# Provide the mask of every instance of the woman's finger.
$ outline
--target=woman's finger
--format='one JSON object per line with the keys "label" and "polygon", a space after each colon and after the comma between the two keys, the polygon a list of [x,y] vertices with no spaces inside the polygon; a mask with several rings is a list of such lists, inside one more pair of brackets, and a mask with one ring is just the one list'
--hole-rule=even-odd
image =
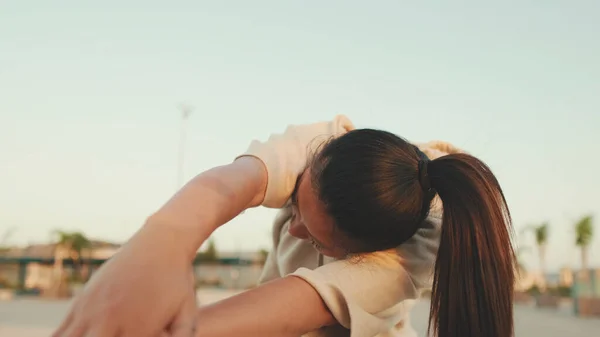
{"label": "woman's finger", "polygon": [[84,337],[87,330],[86,326],[80,323],[75,323],[75,322],[69,326],[62,334],[58,334],[57,336],[60,337]]}
{"label": "woman's finger", "polygon": [[196,292],[192,286],[192,290],[189,295],[183,303],[179,311],[171,325],[169,330],[172,337],[190,337],[195,335],[196,326],[197,310],[197,305]]}

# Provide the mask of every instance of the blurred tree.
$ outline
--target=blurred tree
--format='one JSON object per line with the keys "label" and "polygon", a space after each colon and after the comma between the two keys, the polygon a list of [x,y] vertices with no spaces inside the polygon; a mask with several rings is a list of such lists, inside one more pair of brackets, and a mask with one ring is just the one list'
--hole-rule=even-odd
{"label": "blurred tree", "polygon": [[210,239],[208,245],[207,249],[205,253],[205,258],[209,261],[214,261],[218,260],[218,253],[216,247],[216,245],[213,239]]}
{"label": "blurred tree", "polygon": [[591,243],[593,236],[593,229],[592,216],[588,215],[589,216],[585,216],[578,221],[575,226],[576,238],[576,244],[581,250],[581,268],[584,273],[588,271],[589,265],[589,246]]}
{"label": "blurred tree", "polygon": [[267,257],[269,253],[269,251],[265,249],[260,249],[259,252],[260,258],[260,262],[264,264],[266,261]]}
{"label": "blurred tree", "polygon": [[218,253],[215,242],[212,238],[210,238],[206,250],[198,252],[197,252],[195,260],[201,262],[214,262],[218,261],[219,255],[218,257]]}
{"label": "blurred tree", "polygon": [[532,230],[534,234],[535,238],[535,242],[538,250],[538,254],[540,263],[540,274],[542,284],[538,286],[541,288],[545,287],[546,281],[546,249],[548,237],[548,230],[549,226],[547,222],[545,222],[540,225],[527,227],[528,230]]}
{"label": "blurred tree", "polygon": [[73,265],[76,277],[82,280],[81,269],[81,259],[83,251],[91,246],[90,240],[81,232],[69,232],[61,230],[56,230],[52,233],[55,238],[54,242],[56,245],[54,254],[55,256],[55,267],[59,270],[63,270],[63,260],[70,257],[73,261]]}

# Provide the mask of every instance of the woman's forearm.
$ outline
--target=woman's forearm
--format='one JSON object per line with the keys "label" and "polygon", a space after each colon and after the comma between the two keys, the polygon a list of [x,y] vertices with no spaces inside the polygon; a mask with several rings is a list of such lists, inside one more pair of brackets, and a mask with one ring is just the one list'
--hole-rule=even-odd
{"label": "woman's forearm", "polygon": [[242,157],[228,165],[217,167],[204,172],[194,178],[180,190],[162,207],[148,219],[144,227],[152,231],[165,231],[178,239],[173,241],[185,250],[187,255],[192,258],[201,244],[220,226],[228,222],[246,209],[260,205],[264,196],[267,183],[267,172],[265,166],[259,159],[252,157]]}
{"label": "woman's forearm", "polygon": [[289,276],[284,278],[273,281],[219,302],[200,308],[198,312],[198,323],[195,337],[246,336],[277,337],[297,337],[324,326],[335,324],[335,320],[318,293],[311,285],[299,278],[293,276]]}

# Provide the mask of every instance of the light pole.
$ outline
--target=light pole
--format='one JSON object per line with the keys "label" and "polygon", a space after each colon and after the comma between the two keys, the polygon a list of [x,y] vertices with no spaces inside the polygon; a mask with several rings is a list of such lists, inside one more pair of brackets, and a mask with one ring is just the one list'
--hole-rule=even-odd
{"label": "light pole", "polygon": [[177,189],[181,188],[183,181],[183,175],[185,151],[186,133],[186,129],[187,121],[193,110],[192,106],[185,104],[180,104],[179,107],[181,119],[180,141],[179,148],[178,166],[177,183]]}

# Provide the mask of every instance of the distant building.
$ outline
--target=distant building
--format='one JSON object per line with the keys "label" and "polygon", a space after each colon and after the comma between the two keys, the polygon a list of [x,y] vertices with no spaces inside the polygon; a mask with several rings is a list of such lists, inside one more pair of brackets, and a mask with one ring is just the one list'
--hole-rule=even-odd
{"label": "distant building", "polygon": [[[4,255],[6,257],[31,258],[46,258],[50,259],[54,258],[55,252],[58,245],[54,243],[49,244],[34,244],[23,247],[13,247],[8,249]],[[115,254],[121,246],[120,244],[112,243],[104,241],[92,240],[91,239],[89,248],[82,249],[81,258],[104,259],[108,258]]]}
{"label": "distant building", "polygon": [[259,251],[243,251],[239,252],[231,251],[218,251],[217,256],[220,263],[214,264],[196,264],[194,267],[194,272],[198,286],[217,286],[230,289],[246,289],[255,287],[258,283],[259,278],[262,273],[264,259],[264,255]]}
{"label": "distant building", "polygon": [[239,251],[241,252],[226,251],[224,252],[218,251],[217,255],[219,259],[223,259],[227,260],[232,259],[238,259],[252,263],[261,263],[264,258],[260,251]]}
{"label": "distant building", "polygon": [[[21,284],[26,288],[33,288],[46,289],[50,284],[52,276],[55,254],[58,244],[34,244],[23,247],[14,247],[9,249],[3,254],[2,258],[11,263],[0,264],[0,280],[12,285],[17,285]],[[117,252],[121,245],[103,241],[92,240],[89,247],[85,249],[81,253],[81,259],[86,260],[104,260],[109,258]],[[85,277],[92,272],[89,266],[84,265],[82,271]],[[25,269],[21,270],[24,262]],[[19,261],[20,263],[10,262],[11,261]]]}
{"label": "distant building", "polygon": [[[48,289],[53,279],[54,266],[57,244],[35,244],[24,247],[11,248],[0,257],[0,280],[12,285],[21,285],[27,288]],[[217,261],[206,263],[202,261],[195,261],[196,266],[194,268],[198,283],[208,285],[212,284],[230,288],[247,288],[255,285],[261,273],[264,260],[264,253],[257,251],[217,251]],[[120,244],[101,241],[91,241],[90,247],[83,250],[80,257],[83,262],[80,271],[80,276],[85,280],[106,260],[112,257],[121,248]],[[74,271],[72,263],[68,257],[64,264],[64,269]]]}

